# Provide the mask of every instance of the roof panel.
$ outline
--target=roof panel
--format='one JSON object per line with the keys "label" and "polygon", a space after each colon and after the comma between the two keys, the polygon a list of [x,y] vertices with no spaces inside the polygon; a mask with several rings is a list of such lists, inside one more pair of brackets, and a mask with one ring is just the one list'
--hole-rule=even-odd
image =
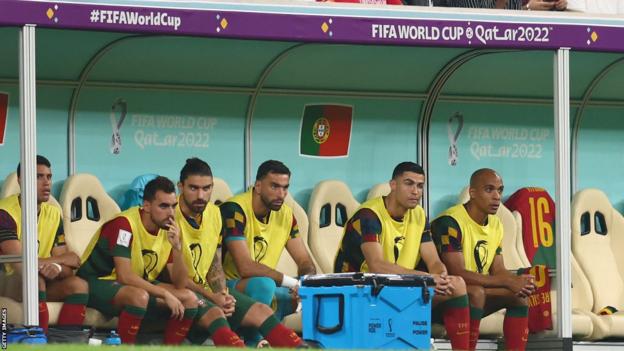
{"label": "roof panel", "polygon": [[[624,58],[623,54],[603,53],[575,52],[573,51],[570,56],[570,92],[571,99],[582,99],[585,92],[594,79],[611,64],[620,59]],[[592,94],[592,99],[611,99],[622,100],[624,97],[621,93],[624,89],[624,78],[622,75],[624,72],[622,69],[616,69],[608,73],[610,77],[603,79],[603,83],[599,84],[598,89]],[[614,90],[610,92],[610,89],[618,89],[619,91]]]}
{"label": "roof panel", "polygon": [[108,44],[116,40],[125,36],[124,34],[111,32],[77,31],[79,30],[63,30],[43,29],[37,28],[36,33],[37,73],[38,79],[78,80],[81,72],[95,54]]}
{"label": "roof panel", "polygon": [[158,36],[142,36],[121,42],[113,48],[99,61],[90,76],[88,81],[142,82],[197,85],[255,87],[256,82],[264,68],[280,53],[294,44],[285,42],[230,40],[184,37]]}
{"label": "roof panel", "polygon": [[445,64],[467,49],[460,49],[402,47],[351,45],[309,44],[296,49],[277,66],[264,87],[278,88],[333,90],[417,93],[426,93],[432,81]]}
{"label": "roof panel", "polygon": [[2,48],[0,56],[0,79],[5,78],[10,78],[17,79],[19,66],[18,61],[19,53],[18,55],[19,39],[19,28],[7,27],[0,27],[0,43],[2,43]]}
{"label": "roof panel", "polygon": [[467,94],[488,97],[550,98],[553,96],[553,52],[543,51],[500,51],[476,57],[462,65],[451,77],[443,90],[443,94],[456,95],[462,95]]}

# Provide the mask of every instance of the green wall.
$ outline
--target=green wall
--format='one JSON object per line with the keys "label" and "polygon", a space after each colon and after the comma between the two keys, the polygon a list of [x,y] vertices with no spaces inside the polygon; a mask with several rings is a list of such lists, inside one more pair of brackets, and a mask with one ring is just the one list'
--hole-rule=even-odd
{"label": "green wall", "polygon": [[[296,200],[306,207],[311,193],[315,184],[325,179],[337,179],[346,182],[357,199],[363,202],[369,189],[375,184],[389,180],[394,166],[401,161],[416,159],[417,114],[420,108],[420,103],[412,101],[375,99],[361,99],[317,96],[299,96],[295,97],[263,96],[258,102],[253,124],[253,176],[258,165],[268,159],[279,159],[286,163],[292,170],[291,190]],[[350,148],[348,157],[340,158],[316,158],[299,155],[299,132],[304,104],[345,104],[353,106],[353,117]]]}
{"label": "green wall", "polygon": [[[52,159],[55,176],[55,193],[58,197],[62,180],[67,177],[68,111],[74,89],[84,82],[76,107],[76,171],[95,173],[113,196],[117,197],[135,176],[153,171],[176,179],[185,159],[197,155],[212,164],[215,175],[226,180],[235,193],[244,189],[244,127],[252,95],[258,94],[252,110],[252,178],[259,163],[272,157],[284,161],[293,171],[291,191],[305,208],[315,183],[330,178],[344,180],[361,202],[371,186],[387,180],[397,162],[417,159],[419,118],[436,78],[459,56],[472,54],[464,49],[312,44],[179,37],[131,36],[120,33],[69,31],[37,29],[37,120],[38,151]],[[507,195],[524,186],[543,186],[554,196],[554,141],[552,95],[553,53],[546,51],[486,51],[468,61],[449,76],[433,109],[430,132],[428,184],[432,217],[453,203],[472,172],[480,167],[493,167],[503,175]],[[624,171],[621,159],[622,102],[624,69],[616,68],[597,86],[583,117],[579,135],[578,186],[603,188],[620,209],[624,208],[623,183],[617,181]],[[305,104],[346,104],[354,107],[349,157],[323,159],[300,156],[298,146],[302,114]],[[0,39],[4,44],[0,58],[0,90],[11,94],[6,143],[0,147],[0,179],[13,171],[19,159],[18,67],[17,28],[0,28]],[[593,78],[623,55],[603,53],[574,53],[570,56],[572,117]],[[128,113],[121,128],[122,150],[118,156],[111,153],[111,107],[119,97],[127,101]],[[448,165],[448,118],[459,111],[465,122],[458,141],[459,159],[457,166]]]}

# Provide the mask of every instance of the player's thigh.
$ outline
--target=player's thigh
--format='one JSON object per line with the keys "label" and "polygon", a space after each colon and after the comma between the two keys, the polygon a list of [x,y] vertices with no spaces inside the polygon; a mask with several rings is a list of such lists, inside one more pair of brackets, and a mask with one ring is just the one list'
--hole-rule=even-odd
{"label": "player's thigh", "polygon": [[22,276],[19,272],[14,272],[11,274],[7,274],[4,272],[0,272],[0,284],[3,291],[2,296],[8,297],[18,302],[22,302],[23,297],[22,290]]}
{"label": "player's thigh", "polygon": [[[152,282],[168,291],[173,295],[187,308],[196,308],[198,304],[198,298],[196,294],[192,291],[188,289],[178,289],[173,285],[168,283],[158,282]],[[163,300],[159,298],[156,300],[159,307],[166,306]]]}
{"label": "player's thigh", "polygon": [[70,276],[60,280],[55,280],[47,281],[46,292],[47,297],[48,301],[63,301],[69,296],[75,294],[88,294],[88,283],[84,280],[76,276]]}
{"label": "player's thigh", "polygon": [[[120,284],[117,281],[111,280],[89,279],[89,301],[86,306],[94,308],[107,316],[118,316],[124,306],[131,305],[139,305],[147,296],[140,289]],[[136,306],[140,308],[145,306]]]}

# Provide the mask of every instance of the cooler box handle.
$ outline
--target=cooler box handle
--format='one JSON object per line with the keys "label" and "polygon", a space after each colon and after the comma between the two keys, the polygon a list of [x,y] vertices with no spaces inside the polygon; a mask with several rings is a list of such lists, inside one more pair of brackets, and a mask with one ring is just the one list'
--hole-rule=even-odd
{"label": "cooler box handle", "polygon": [[[344,296],[341,294],[321,294],[313,296],[318,300],[316,305],[315,320],[315,327],[320,333],[327,334],[331,334],[335,333],[339,331],[343,328],[344,320]],[[320,300],[325,297],[339,297],[339,323],[332,327],[324,327],[319,324],[320,308]]]}
{"label": "cooler box handle", "polygon": [[429,288],[427,284],[427,280],[423,280],[422,295],[422,297],[424,304],[428,304],[430,301],[430,295]]}

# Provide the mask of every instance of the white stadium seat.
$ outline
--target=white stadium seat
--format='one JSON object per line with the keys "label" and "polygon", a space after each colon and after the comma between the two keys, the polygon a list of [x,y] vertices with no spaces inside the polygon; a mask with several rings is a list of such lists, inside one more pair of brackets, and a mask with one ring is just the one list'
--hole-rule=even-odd
{"label": "white stadium seat", "polygon": [[229,186],[222,178],[213,177],[213,188],[210,201],[215,204],[219,205],[224,202],[228,199],[233,196]]}
{"label": "white stadium seat", "polygon": [[63,223],[67,245],[70,250],[81,256],[92,237],[101,225],[112,218],[120,212],[119,206],[106,192],[98,179],[93,175],[85,173],[71,175],[65,182],[61,194],[61,203],[63,218]]}
{"label": "white stadium seat", "polygon": [[309,245],[312,253],[317,261],[322,273],[329,273],[333,272],[333,267],[336,254],[341,242],[343,234],[344,226],[349,218],[353,215],[359,206],[359,202],[354,198],[349,188],[344,182],[336,180],[326,180],[318,183],[315,187],[311,195],[308,208],[309,230]]}
{"label": "white stadium seat", "polygon": [[[586,189],[576,193],[573,198],[572,205],[572,250],[580,268],[589,282],[593,297],[593,304],[591,317],[594,323],[591,339],[601,339],[607,337],[624,337],[624,278],[621,253],[624,249],[622,235],[624,235],[624,217],[614,208],[605,194],[597,189]],[[615,307],[619,311],[609,315],[600,315],[600,311],[607,306]]]}

